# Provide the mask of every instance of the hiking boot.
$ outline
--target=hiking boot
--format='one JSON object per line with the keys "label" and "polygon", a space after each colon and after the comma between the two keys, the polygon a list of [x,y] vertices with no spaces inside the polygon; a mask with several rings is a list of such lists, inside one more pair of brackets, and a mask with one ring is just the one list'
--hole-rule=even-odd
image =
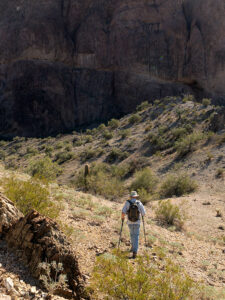
{"label": "hiking boot", "polygon": [[135,252],[133,252],[133,257],[131,258],[135,259],[137,257],[137,253]]}

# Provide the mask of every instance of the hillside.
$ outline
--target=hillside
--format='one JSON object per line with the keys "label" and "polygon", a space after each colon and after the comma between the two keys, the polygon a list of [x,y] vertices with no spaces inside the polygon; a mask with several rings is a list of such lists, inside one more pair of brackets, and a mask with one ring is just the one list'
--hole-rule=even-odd
{"label": "hillside", "polygon": [[[140,256],[144,254],[146,249],[149,255],[155,259],[157,257],[156,250],[170,258],[179,265],[197,282],[207,287],[201,299],[224,299],[225,269],[224,263],[225,247],[224,239],[225,219],[225,181],[225,153],[224,122],[223,109],[210,104],[209,99],[204,99],[201,103],[195,102],[192,96],[170,97],[155,101],[153,105],[146,102],[137,107],[137,111],[118,120],[111,120],[106,127],[103,123],[97,128],[88,129],[84,133],[79,132],[42,139],[26,139],[17,137],[10,141],[1,141],[1,154],[3,167],[0,172],[2,191],[7,192],[7,178],[14,176],[14,184],[29,180],[29,176],[25,172],[38,176],[51,177],[58,174],[56,182],[46,186],[58,212],[56,219],[71,241],[77,254],[81,270],[89,283],[96,258],[105,253],[109,253],[117,246],[120,227],[120,213],[123,201],[127,199],[130,186],[143,171],[154,183],[149,190],[140,190],[141,199],[145,200],[147,213],[146,219],[147,249],[144,245],[143,229],[141,233]],[[178,206],[188,216],[182,227],[166,226],[159,221],[156,209],[162,199],[171,199],[171,203]],[[169,196],[162,193],[162,185],[169,178],[175,181],[176,176],[190,182],[191,188],[197,184],[198,188],[180,195],[173,194]],[[124,251],[129,249],[129,239],[128,230],[125,225],[121,248]],[[91,174],[85,186],[83,179],[84,167],[88,162]],[[149,176],[149,167],[152,172]]]}

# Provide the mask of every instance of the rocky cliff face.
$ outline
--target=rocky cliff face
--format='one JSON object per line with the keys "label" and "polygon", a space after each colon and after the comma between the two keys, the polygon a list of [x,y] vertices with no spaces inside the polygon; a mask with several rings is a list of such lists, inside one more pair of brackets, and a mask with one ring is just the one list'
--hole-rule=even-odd
{"label": "rocky cliff face", "polygon": [[37,1],[21,0],[1,0],[0,7],[0,135],[7,137],[18,135],[33,136],[53,134],[60,131],[68,131],[78,126],[106,120],[113,116],[117,116],[131,111],[139,103],[147,99],[193,92],[199,96],[208,95],[223,103],[225,92],[225,6],[223,0],[84,0],[41,0]]}

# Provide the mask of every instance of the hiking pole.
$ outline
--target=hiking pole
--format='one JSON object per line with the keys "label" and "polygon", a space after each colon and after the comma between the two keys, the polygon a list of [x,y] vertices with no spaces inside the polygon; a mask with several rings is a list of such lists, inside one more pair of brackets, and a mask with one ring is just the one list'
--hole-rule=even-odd
{"label": "hiking pole", "polygon": [[145,227],[144,216],[142,216],[143,225],[144,237],[145,241],[145,245],[147,248],[146,236]]}
{"label": "hiking pole", "polygon": [[122,232],[124,221],[124,219],[122,219],[122,221],[120,233],[118,245],[118,250],[120,245],[121,240]]}

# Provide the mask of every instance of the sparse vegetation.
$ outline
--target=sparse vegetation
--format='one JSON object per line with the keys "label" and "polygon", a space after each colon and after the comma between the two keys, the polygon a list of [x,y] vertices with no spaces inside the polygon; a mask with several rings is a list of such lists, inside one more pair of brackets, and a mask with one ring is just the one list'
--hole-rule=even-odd
{"label": "sparse vegetation", "polygon": [[55,180],[62,172],[62,170],[57,163],[53,162],[52,161],[49,157],[45,157],[45,158],[38,160],[33,161],[28,169],[28,172],[33,176],[40,179],[49,180]]}
{"label": "sparse vegetation", "polygon": [[162,224],[170,226],[175,226],[177,230],[181,230],[184,224],[186,217],[184,213],[178,205],[172,204],[171,200],[163,200],[165,201],[160,201],[156,209],[155,208],[156,217]]}
{"label": "sparse vegetation", "polygon": [[198,142],[202,140],[204,137],[203,133],[197,131],[184,137],[179,140],[175,143],[175,148],[177,152],[179,157],[183,157],[189,153],[193,152],[194,151],[198,148]]}
{"label": "sparse vegetation", "polygon": [[135,190],[143,197],[142,201],[146,203],[150,201],[152,195],[156,192],[157,188],[158,179],[155,174],[154,174],[150,168],[146,168],[142,170],[137,172],[136,172],[134,181],[132,183],[130,187],[131,190]]}
{"label": "sparse vegetation", "polygon": [[129,156],[129,153],[125,151],[123,151],[118,148],[112,148],[112,149],[107,158],[108,162],[110,162],[111,163],[116,161],[117,160],[121,161],[125,159]]}
{"label": "sparse vegetation", "polygon": [[148,101],[145,101],[141,103],[141,104],[137,106],[136,110],[138,111],[142,111],[148,108],[149,106],[149,105]]}
{"label": "sparse vegetation", "polygon": [[194,283],[193,282],[188,275],[170,260],[164,259],[161,267],[159,263],[154,263],[147,254],[138,258],[137,260],[137,264],[133,265],[121,254],[115,252],[111,254],[105,254],[98,258],[92,275],[91,288],[94,292],[93,299],[98,299],[99,292],[108,299],[130,299],[143,300],[141,299],[158,300],[164,299],[171,300],[192,299]]}
{"label": "sparse vegetation", "polygon": [[129,118],[128,122],[129,120],[129,124],[134,124],[140,122],[141,118],[142,117],[138,114],[134,114]]}
{"label": "sparse vegetation", "polygon": [[197,183],[193,180],[186,174],[185,173],[183,174],[177,174],[179,175],[172,174],[168,175],[162,184],[160,188],[160,195],[163,197],[182,196],[182,195],[191,193],[195,191],[196,191],[197,187],[198,187]]}
{"label": "sparse vegetation", "polygon": [[125,192],[125,188],[120,178],[115,176],[112,172],[112,169],[106,164],[92,164],[90,168],[90,174],[85,179],[84,174],[84,170],[81,170],[78,175],[75,182],[76,186],[90,192],[94,194],[98,194],[104,196],[109,199],[117,199],[117,198],[122,196]]}
{"label": "sparse vegetation", "polygon": [[59,207],[55,201],[54,203],[50,200],[50,196],[48,188],[46,187],[38,181],[32,178],[30,180],[24,181],[12,177],[7,179],[3,182],[4,191],[7,197],[13,201],[18,208],[26,215],[31,209],[35,209],[44,215],[48,216],[52,218],[57,218],[59,211]]}
{"label": "sparse vegetation", "polygon": [[203,100],[202,98],[202,103],[204,107],[206,107],[210,105],[211,104],[211,100],[206,98],[204,98]]}
{"label": "sparse vegetation", "polygon": [[119,127],[120,123],[119,120],[113,119],[112,119],[108,122],[108,126],[112,129],[115,129]]}
{"label": "sparse vegetation", "polygon": [[[52,296],[56,290],[59,289],[67,288],[67,278],[65,274],[63,274],[64,271],[62,263],[57,263],[56,261],[52,261],[51,263],[44,262],[39,264],[38,267],[42,275],[40,276],[40,280],[41,280],[44,286],[49,292]],[[54,278],[53,276],[54,273]]]}

